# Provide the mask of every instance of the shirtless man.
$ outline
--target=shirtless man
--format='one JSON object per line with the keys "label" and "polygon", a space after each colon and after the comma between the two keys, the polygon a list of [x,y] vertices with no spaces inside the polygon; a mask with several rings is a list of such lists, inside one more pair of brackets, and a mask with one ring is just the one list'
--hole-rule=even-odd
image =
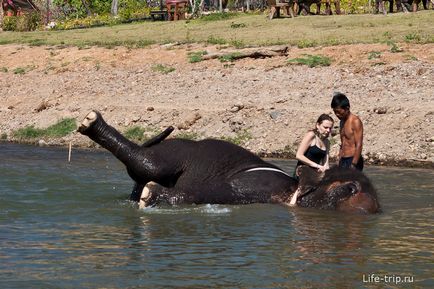
{"label": "shirtless man", "polygon": [[339,153],[339,167],[348,168],[355,168],[361,171],[363,170],[362,146],[363,144],[363,125],[359,117],[350,112],[350,104],[348,99],[343,93],[334,93],[331,106],[335,114],[340,119],[340,127],[341,147]]}

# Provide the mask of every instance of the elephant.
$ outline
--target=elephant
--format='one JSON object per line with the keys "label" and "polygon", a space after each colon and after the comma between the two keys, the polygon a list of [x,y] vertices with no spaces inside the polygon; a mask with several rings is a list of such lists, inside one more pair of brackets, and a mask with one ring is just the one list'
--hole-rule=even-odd
{"label": "elephant", "polygon": [[[124,164],[130,177],[136,182],[129,199],[138,203],[143,207],[186,204],[242,204],[261,203],[288,204],[299,185],[298,181],[280,168],[262,159],[253,153],[237,145],[223,140],[207,139],[197,141],[175,138],[165,139],[174,128],[169,128],[161,134],[142,145],[130,141],[114,128],[106,123],[99,111],[90,111],[77,129],[81,134],[85,135],[109,151]],[[307,181],[300,187],[305,188],[297,202],[298,206],[366,214],[379,212],[379,205],[375,190],[368,180],[361,172],[351,171],[346,178],[339,179],[339,169],[330,171],[332,175],[322,177],[300,178]],[[355,178],[351,179],[351,174],[356,174]]]}

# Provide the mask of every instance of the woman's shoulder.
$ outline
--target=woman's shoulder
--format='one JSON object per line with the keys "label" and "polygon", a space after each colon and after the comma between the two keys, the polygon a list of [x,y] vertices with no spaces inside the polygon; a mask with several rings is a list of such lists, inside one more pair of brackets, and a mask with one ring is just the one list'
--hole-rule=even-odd
{"label": "woman's shoulder", "polygon": [[309,130],[305,135],[305,137],[307,137],[314,138],[315,136],[315,132],[313,130]]}

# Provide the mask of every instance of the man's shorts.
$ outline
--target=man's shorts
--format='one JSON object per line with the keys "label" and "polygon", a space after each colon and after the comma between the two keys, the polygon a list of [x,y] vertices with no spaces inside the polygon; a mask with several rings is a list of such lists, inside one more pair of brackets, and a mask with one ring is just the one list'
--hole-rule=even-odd
{"label": "man's shorts", "polygon": [[[340,159],[339,163],[339,167],[344,168],[351,168],[352,166],[353,157],[344,157]],[[357,170],[362,171],[364,166],[364,161],[362,156],[361,156],[358,161],[357,165],[355,167]]]}

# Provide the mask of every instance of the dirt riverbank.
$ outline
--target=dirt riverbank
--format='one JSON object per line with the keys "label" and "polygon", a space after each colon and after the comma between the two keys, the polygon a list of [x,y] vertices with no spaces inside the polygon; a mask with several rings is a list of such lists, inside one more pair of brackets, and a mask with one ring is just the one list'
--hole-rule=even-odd
{"label": "dirt riverbank", "polygon": [[[216,59],[189,64],[188,53],[205,50],[215,52],[219,47],[196,45],[168,45],[139,49],[117,48],[112,49],[98,48],[81,49],[69,47],[32,47],[17,45],[2,45],[0,51],[0,135],[12,141],[12,131],[31,125],[42,128],[53,124],[62,118],[73,117],[79,123],[91,109],[98,109],[110,124],[123,131],[132,126],[146,127],[149,135],[170,125],[177,127],[172,136],[187,135],[197,138],[214,137],[236,139],[246,148],[263,156],[291,157],[305,132],[313,126],[316,119],[323,112],[331,114],[330,103],[333,91],[341,91],[349,96],[352,111],[361,117],[365,130],[363,154],[368,163],[410,166],[434,167],[434,44],[420,45],[400,43],[398,53],[385,44],[336,46],[299,49],[290,46],[288,55],[262,59],[245,58],[234,62],[222,62]],[[304,66],[287,64],[287,60],[304,54],[323,55],[332,58],[332,66],[311,68]],[[41,144],[66,145],[72,140],[74,146],[91,147],[95,145],[87,138],[76,133],[61,139],[36,141]],[[336,134],[332,139],[332,156],[336,155],[340,137]],[[165,69],[174,70],[165,74]]]}

